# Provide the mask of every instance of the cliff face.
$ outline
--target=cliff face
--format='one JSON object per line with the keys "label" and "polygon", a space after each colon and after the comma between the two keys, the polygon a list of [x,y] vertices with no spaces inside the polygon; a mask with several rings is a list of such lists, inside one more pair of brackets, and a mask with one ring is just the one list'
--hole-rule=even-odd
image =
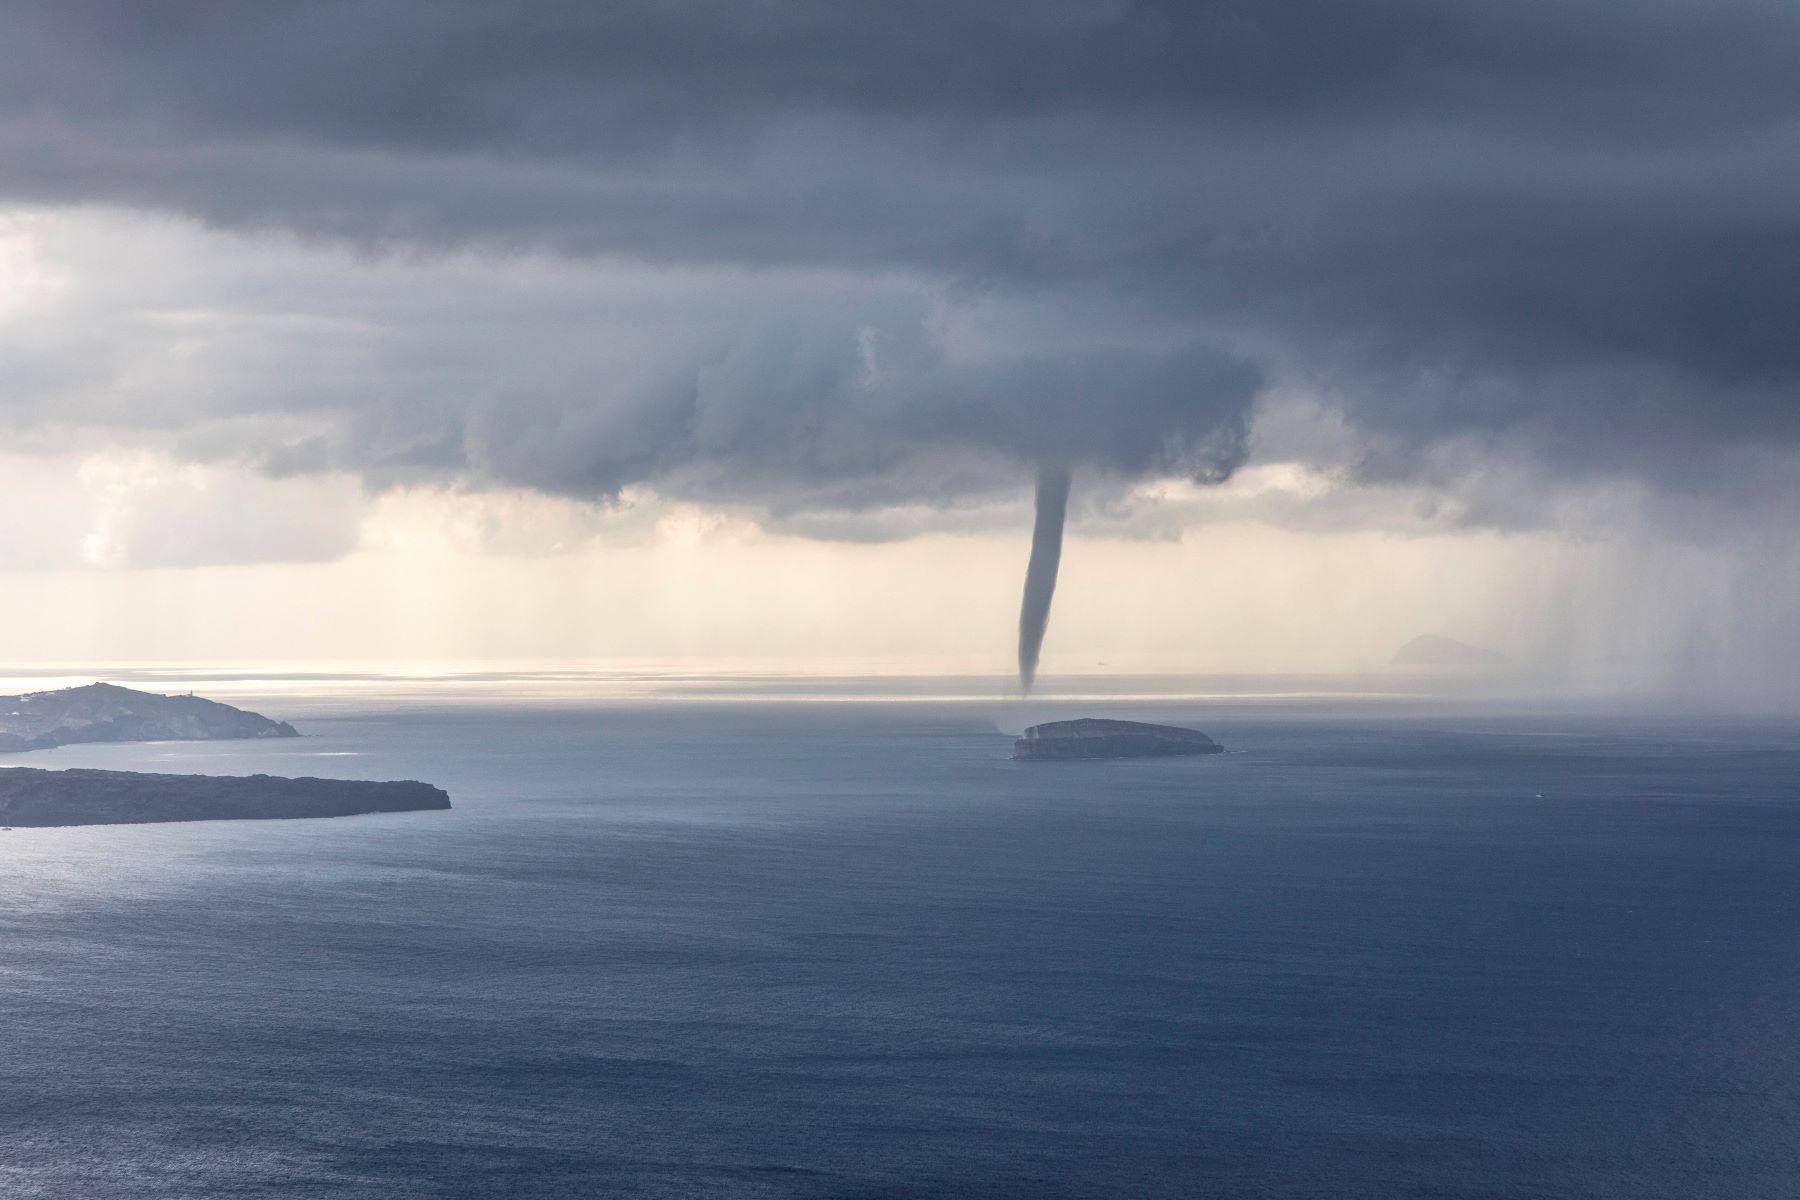
{"label": "cliff face", "polygon": [[100,683],[79,687],[0,698],[0,752],[43,749],[72,743],[284,737],[299,737],[293,726],[230,706],[193,696],[166,696]]}
{"label": "cliff face", "polygon": [[1220,753],[1224,748],[1201,732],[1185,728],[1139,722],[1088,718],[1040,724],[1026,729],[1025,736],[1015,742],[1013,758],[1025,760],[1059,760],[1151,756],[1194,755]]}
{"label": "cliff face", "polygon": [[0,767],[0,826],[35,827],[236,819],[285,819],[450,809],[449,795],[437,787],[416,781],[378,782],[310,778],[193,776],[79,769],[61,771]]}

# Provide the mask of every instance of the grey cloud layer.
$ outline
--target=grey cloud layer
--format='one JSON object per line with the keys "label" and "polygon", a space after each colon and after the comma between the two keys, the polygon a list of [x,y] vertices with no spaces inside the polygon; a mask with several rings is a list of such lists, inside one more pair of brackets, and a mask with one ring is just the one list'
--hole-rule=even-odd
{"label": "grey cloud layer", "polygon": [[[89,201],[172,210],[238,229],[282,227],[384,248],[470,246],[720,270],[825,271],[870,281],[837,297],[734,283],[741,298],[656,328],[652,345],[575,347],[502,368],[398,329],[430,363],[428,389],[373,381],[337,434],[268,449],[268,469],[434,470],[581,494],[676,477],[697,492],[781,494],[799,481],[848,505],[946,486],[944,462],[965,453],[1018,460],[1071,457],[1125,473],[1173,467],[1217,475],[1241,459],[1245,416],[1266,379],[1302,380],[1338,399],[1365,440],[1369,475],[1409,477],[1443,441],[1496,438],[1561,477],[1616,473],[1702,490],[1732,456],[1800,443],[1800,10],[1778,0],[1536,1],[1448,4],[1415,0],[1137,4],[1108,2],[484,4],[432,1],[154,5],[71,1],[0,14],[0,194],[28,203]],[[929,304],[880,283],[900,274],[938,298],[995,299],[1044,322],[1012,352],[957,356],[935,339]]]}

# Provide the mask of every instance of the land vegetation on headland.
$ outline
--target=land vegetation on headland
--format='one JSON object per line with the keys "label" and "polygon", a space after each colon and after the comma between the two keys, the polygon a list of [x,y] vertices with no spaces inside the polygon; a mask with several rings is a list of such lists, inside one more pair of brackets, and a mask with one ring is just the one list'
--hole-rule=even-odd
{"label": "land vegetation on headland", "polygon": [[437,787],[417,781],[386,782],[254,775],[242,777],[162,774],[86,769],[54,770],[14,767],[0,769],[0,826],[36,827],[242,819],[291,819],[450,809],[449,795]]}
{"label": "land vegetation on headland", "polygon": [[292,724],[193,695],[161,695],[99,682],[90,685],[0,697],[0,752],[35,750],[78,743],[299,737]]}
{"label": "land vegetation on headland", "polygon": [[[0,827],[41,827],[243,819],[291,819],[450,809],[450,799],[442,789],[419,781],[367,781],[308,777],[179,775],[110,770],[0,767]],[[300,733],[289,723],[192,695],[165,696],[97,682],[86,686],[0,697],[0,753],[17,753],[79,744],[175,740],[296,738]]]}

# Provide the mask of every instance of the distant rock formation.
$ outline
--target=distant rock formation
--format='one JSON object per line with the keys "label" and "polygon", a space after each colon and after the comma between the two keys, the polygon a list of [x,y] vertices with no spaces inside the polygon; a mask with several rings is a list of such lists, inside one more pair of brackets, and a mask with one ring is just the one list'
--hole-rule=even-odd
{"label": "distant rock formation", "polygon": [[1202,732],[1185,728],[1130,721],[1090,718],[1082,718],[1041,724],[1026,729],[1024,736],[1015,742],[1013,758],[1025,760],[1064,760],[1151,756],[1219,754],[1224,748]]}
{"label": "distant rock formation", "polygon": [[1448,637],[1425,635],[1410,640],[1399,648],[1390,660],[1391,665],[1439,667],[1495,667],[1511,665],[1512,659],[1497,651],[1465,643]]}
{"label": "distant rock formation", "polygon": [[90,685],[0,698],[0,752],[27,751],[77,743],[297,737],[299,732],[285,722],[277,722],[255,713],[191,695],[160,695],[96,682]]}
{"label": "distant rock formation", "polygon": [[267,776],[227,777],[78,769],[56,770],[12,767],[0,769],[0,827],[42,827],[242,819],[291,819],[450,809],[449,795],[437,787],[417,781],[381,782]]}

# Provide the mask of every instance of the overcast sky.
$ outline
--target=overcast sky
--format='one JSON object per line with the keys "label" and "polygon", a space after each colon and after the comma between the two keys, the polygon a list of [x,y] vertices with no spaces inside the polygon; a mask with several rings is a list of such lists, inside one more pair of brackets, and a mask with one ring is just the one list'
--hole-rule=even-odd
{"label": "overcast sky", "polygon": [[535,654],[991,654],[1005,671],[1039,464],[1073,466],[1072,539],[1044,663],[1049,675],[1125,655],[1245,669],[1373,666],[1414,632],[1488,640],[1526,660],[1781,691],[1800,668],[1800,563],[1790,537],[1800,502],[1800,9],[1785,0],[1304,0],[561,3],[61,0],[0,4],[0,464],[0,614],[12,659]]}

